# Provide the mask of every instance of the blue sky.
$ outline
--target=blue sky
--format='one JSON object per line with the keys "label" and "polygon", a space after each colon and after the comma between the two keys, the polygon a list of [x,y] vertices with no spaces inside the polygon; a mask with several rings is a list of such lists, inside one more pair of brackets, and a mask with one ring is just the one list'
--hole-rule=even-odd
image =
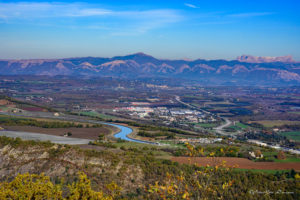
{"label": "blue sky", "polygon": [[108,57],[143,52],[159,58],[179,59],[184,58],[194,59],[198,58],[209,59],[234,59],[238,56],[244,54],[259,56],[276,56],[291,55],[300,62],[300,1],[294,0],[174,0],[163,0],[95,1],[8,1],[0,1],[0,58],[7,59],[18,58],[56,58],[90,56]]}

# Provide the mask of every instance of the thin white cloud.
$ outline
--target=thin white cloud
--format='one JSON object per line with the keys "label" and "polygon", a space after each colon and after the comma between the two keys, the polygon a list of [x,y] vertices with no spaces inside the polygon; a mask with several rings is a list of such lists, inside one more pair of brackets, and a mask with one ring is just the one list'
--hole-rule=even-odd
{"label": "thin white cloud", "polygon": [[251,12],[249,13],[241,13],[231,14],[227,16],[230,17],[234,17],[241,18],[254,17],[265,16],[275,14],[271,12]]}
{"label": "thin white cloud", "polygon": [[118,31],[122,29],[129,29],[125,31],[131,32],[131,29],[136,32],[143,33],[152,29],[159,28],[168,24],[175,23],[181,20],[182,18],[181,14],[176,10],[168,9],[129,10],[106,9],[96,4],[80,3],[59,3],[20,2],[16,3],[0,3],[0,20],[9,23],[20,23],[20,21],[31,23],[35,20],[40,22],[42,21],[53,22],[54,25],[56,20],[52,20],[52,18],[68,19],[73,19],[71,26],[76,27],[76,19],[88,17],[92,17],[89,22],[88,27],[97,27],[99,22],[103,22],[110,26]]}
{"label": "thin white cloud", "polygon": [[76,10],[75,12],[73,11],[69,13],[65,13],[67,14],[64,16],[71,17],[82,17],[97,16],[101,16],[108,15],[112,14],[112,11],[103,9],[84,9],[80,10]]}
{"label": "thin white cloud", "polygon": [[98,16],[109,15],[112,11],[106,9],[100,8],[90,8],[91,6],[86,4],[76,3],[34,3],[20,2],[18,3],[0,3],[0,16],[4,17],[7,19],[11,19],[16,18],[14,19],[22,18],[20,19],[33,18],[39,18],[44,17],[42,18],[61,17],[77,17]]}
{"label": "thin white cloud", "polygon": [[192,4],[186,3],[184,5],[191,8],[199,8],[197,6]]}
{"label": "thin white cloud", "polygon": [[163,21],[165,17],[166,18],[173,18],[175,19],[179,17],[179,14],[174,10],[163,9],[145,10],[113,10],[101,8],[96,5],[92,4],[80,3],[34,3],[21,2],[17,3],[0,3],[0,17],[9,19],[10,18],[18,18],[22,19],[27,18],[35,18],[46,17],[50,18],[57,17],[88,17],[92,16],[96,17],[107,16],[115,16],[143,18],[147,17],[151,17],[162,18]]}

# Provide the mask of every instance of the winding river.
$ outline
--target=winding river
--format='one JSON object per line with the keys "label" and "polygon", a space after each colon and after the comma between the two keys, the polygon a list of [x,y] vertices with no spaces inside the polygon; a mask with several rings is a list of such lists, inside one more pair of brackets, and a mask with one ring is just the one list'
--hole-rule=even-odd
{"label": "winding river", "polygon": [[132,142],[134,142],[148,144],[153,144],[158,145],[158,143],[157,143],[146,141],[141,140],[133,139],[127,136],[134,131],[130,128],[122,125],[109,123],[103,123],[105,122],[101,123],[104,124],[116,127],[121,130],[118,133],[114,134],[114,137],[119,138],[123,140],[129,141]]}

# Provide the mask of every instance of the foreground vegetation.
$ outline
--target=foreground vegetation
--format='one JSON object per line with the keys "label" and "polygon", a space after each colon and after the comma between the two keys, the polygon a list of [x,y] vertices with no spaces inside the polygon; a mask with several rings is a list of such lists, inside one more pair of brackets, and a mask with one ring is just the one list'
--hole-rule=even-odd
{"label": "foreground vegetation", "polygon": [[[79,200],[88,199],[97,200],[95,199],[104,200],[110,200],[114,199],[119,192],[120,188],[116,184],[112,183],[106,186],[110,193],[111,194],[105,194],[101,191],[97,192],[92,189],[90,180],[87,178],[86,174],[79,172],[78,177],[79,180],[67,186],[67,188],[64,188],[63,180],[60,181],[62,183],[54,184],[50,181],[50,177],[43,174],[40,175],[27,173],[22,175],[20,173],[12,182],[4,182],[0,183],[0,199],[31,199],[40,200],[44,199],[53,200],[61,200],[66,199]],[[65,189],[67,190],[67,194],[63,195]]]}
{"label": "foreground vegetation", "polygon": [[[294,199],[300,194],[298,174],[282,172],[275,174],[233,170],[225,165],[201,167],[193,164],[193,157],[197,155],[200,150],[189,144],[184,145],[191,160],[191,164],[183,165],[163,159],[156,159],[153,153],[157,149],[145,148],[122,148],[114,153],[109,150],[96,151],[92,150],[84,150],[66,145],[57,145],[46,142],[23,141],[19,139],[13,139],[5,137],[0,137],[0,157],[4,162],[0,163],[2,181],[0,185],[1,199],[16,199],[14,195],[20,195],[20,198],[43,199],[235,199],[239,198],[248,199]],[[273,193],[260,194],[254,191],[272,191]],[[30,174],[17,175],[26,171],[30,172]],[[85,172],[80,174],[78,178],[78,172]],[[36,175],[44,172],[46,174]]]}

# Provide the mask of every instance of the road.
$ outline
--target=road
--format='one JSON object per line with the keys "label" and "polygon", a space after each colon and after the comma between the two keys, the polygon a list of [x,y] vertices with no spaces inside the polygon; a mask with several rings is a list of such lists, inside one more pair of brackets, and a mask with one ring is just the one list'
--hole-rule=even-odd
{"label": "road", "polygon": [[[227,118],[221,118],[225,120],[225,124],[223,124],[215,128],[214,128],[216,132],[217,133],[221,135],[229,136],[236,137],[229,134],[225,133],[223,129],[230,126],[233,123]],[[211,114],[210,112],[197,108],[196,107],[182,101],[181,101],[180,97],[176,95],[175,98],[178,102],[184,105],[193,109],[196,109],[207,114]]]}
{"label": "road", "polygon": [[19,137],[20,138],[24,140],[30,140],[45,141],[49,141],[53,143],[60,144],[78,145],[83,144],[87,144],[93,140],[74,138],[66,137],[49,135],[45,134],[33,133],[29,132],[11,131],[2,130],[1,132],[0,130],[0,136],[5,136],[15,138]]}
{"label": "road", "polygon": [[223,124],[215,128],[214,128],[216,132],[217,133],[221,135],[232,136],[232,135],[225,133],[223,129],[230,126],[232,123],[228,118],[222,118],[225,120],[225,124]]}
{"label": "road", "polygon": [[176,95],[175,97],[176,101],[177,101],[182,104],[190,108],[195,109],[207,114],[212,114],[210,112],[200,109],[195,106],[189,104],[182,101],[181,101],[180,97]]}
{"label": "road", "polygon": [[[238,138],[236,136],[236,135],[231,134],[224,131],[224,128],[228,127],[232,125],[232,123],[228,118],[224,118],[220,117],[221,118],[226,121],[225,122],[225,123],[215,128],[214,127],[215,132],[221,135],[232,137],[234,139]],[[284,151],[289,152],[291,153],[300,155],[300,151],[297,149],[288,149],[284,147],[280,147],[272,145],[269,145],[265,143],[264,146],[267,146],[271,148],[278,149],[278,148]],[[183,104],[191,108],[195,108],[195,107],[184,102],[182,102],[179,96],[175,96],[175,99],[182,104]],[[260,143],[260,144],[265,142],[259,140],[255,140],[255,141]],[[209,112],[202,110],[200,110],[208,114],[210,114]],[[254,143],[252,142],[250,142],[250,143]],[[196,109],[199,110],[201,109]],[[249,143],[249,139],[248,141]]]}

